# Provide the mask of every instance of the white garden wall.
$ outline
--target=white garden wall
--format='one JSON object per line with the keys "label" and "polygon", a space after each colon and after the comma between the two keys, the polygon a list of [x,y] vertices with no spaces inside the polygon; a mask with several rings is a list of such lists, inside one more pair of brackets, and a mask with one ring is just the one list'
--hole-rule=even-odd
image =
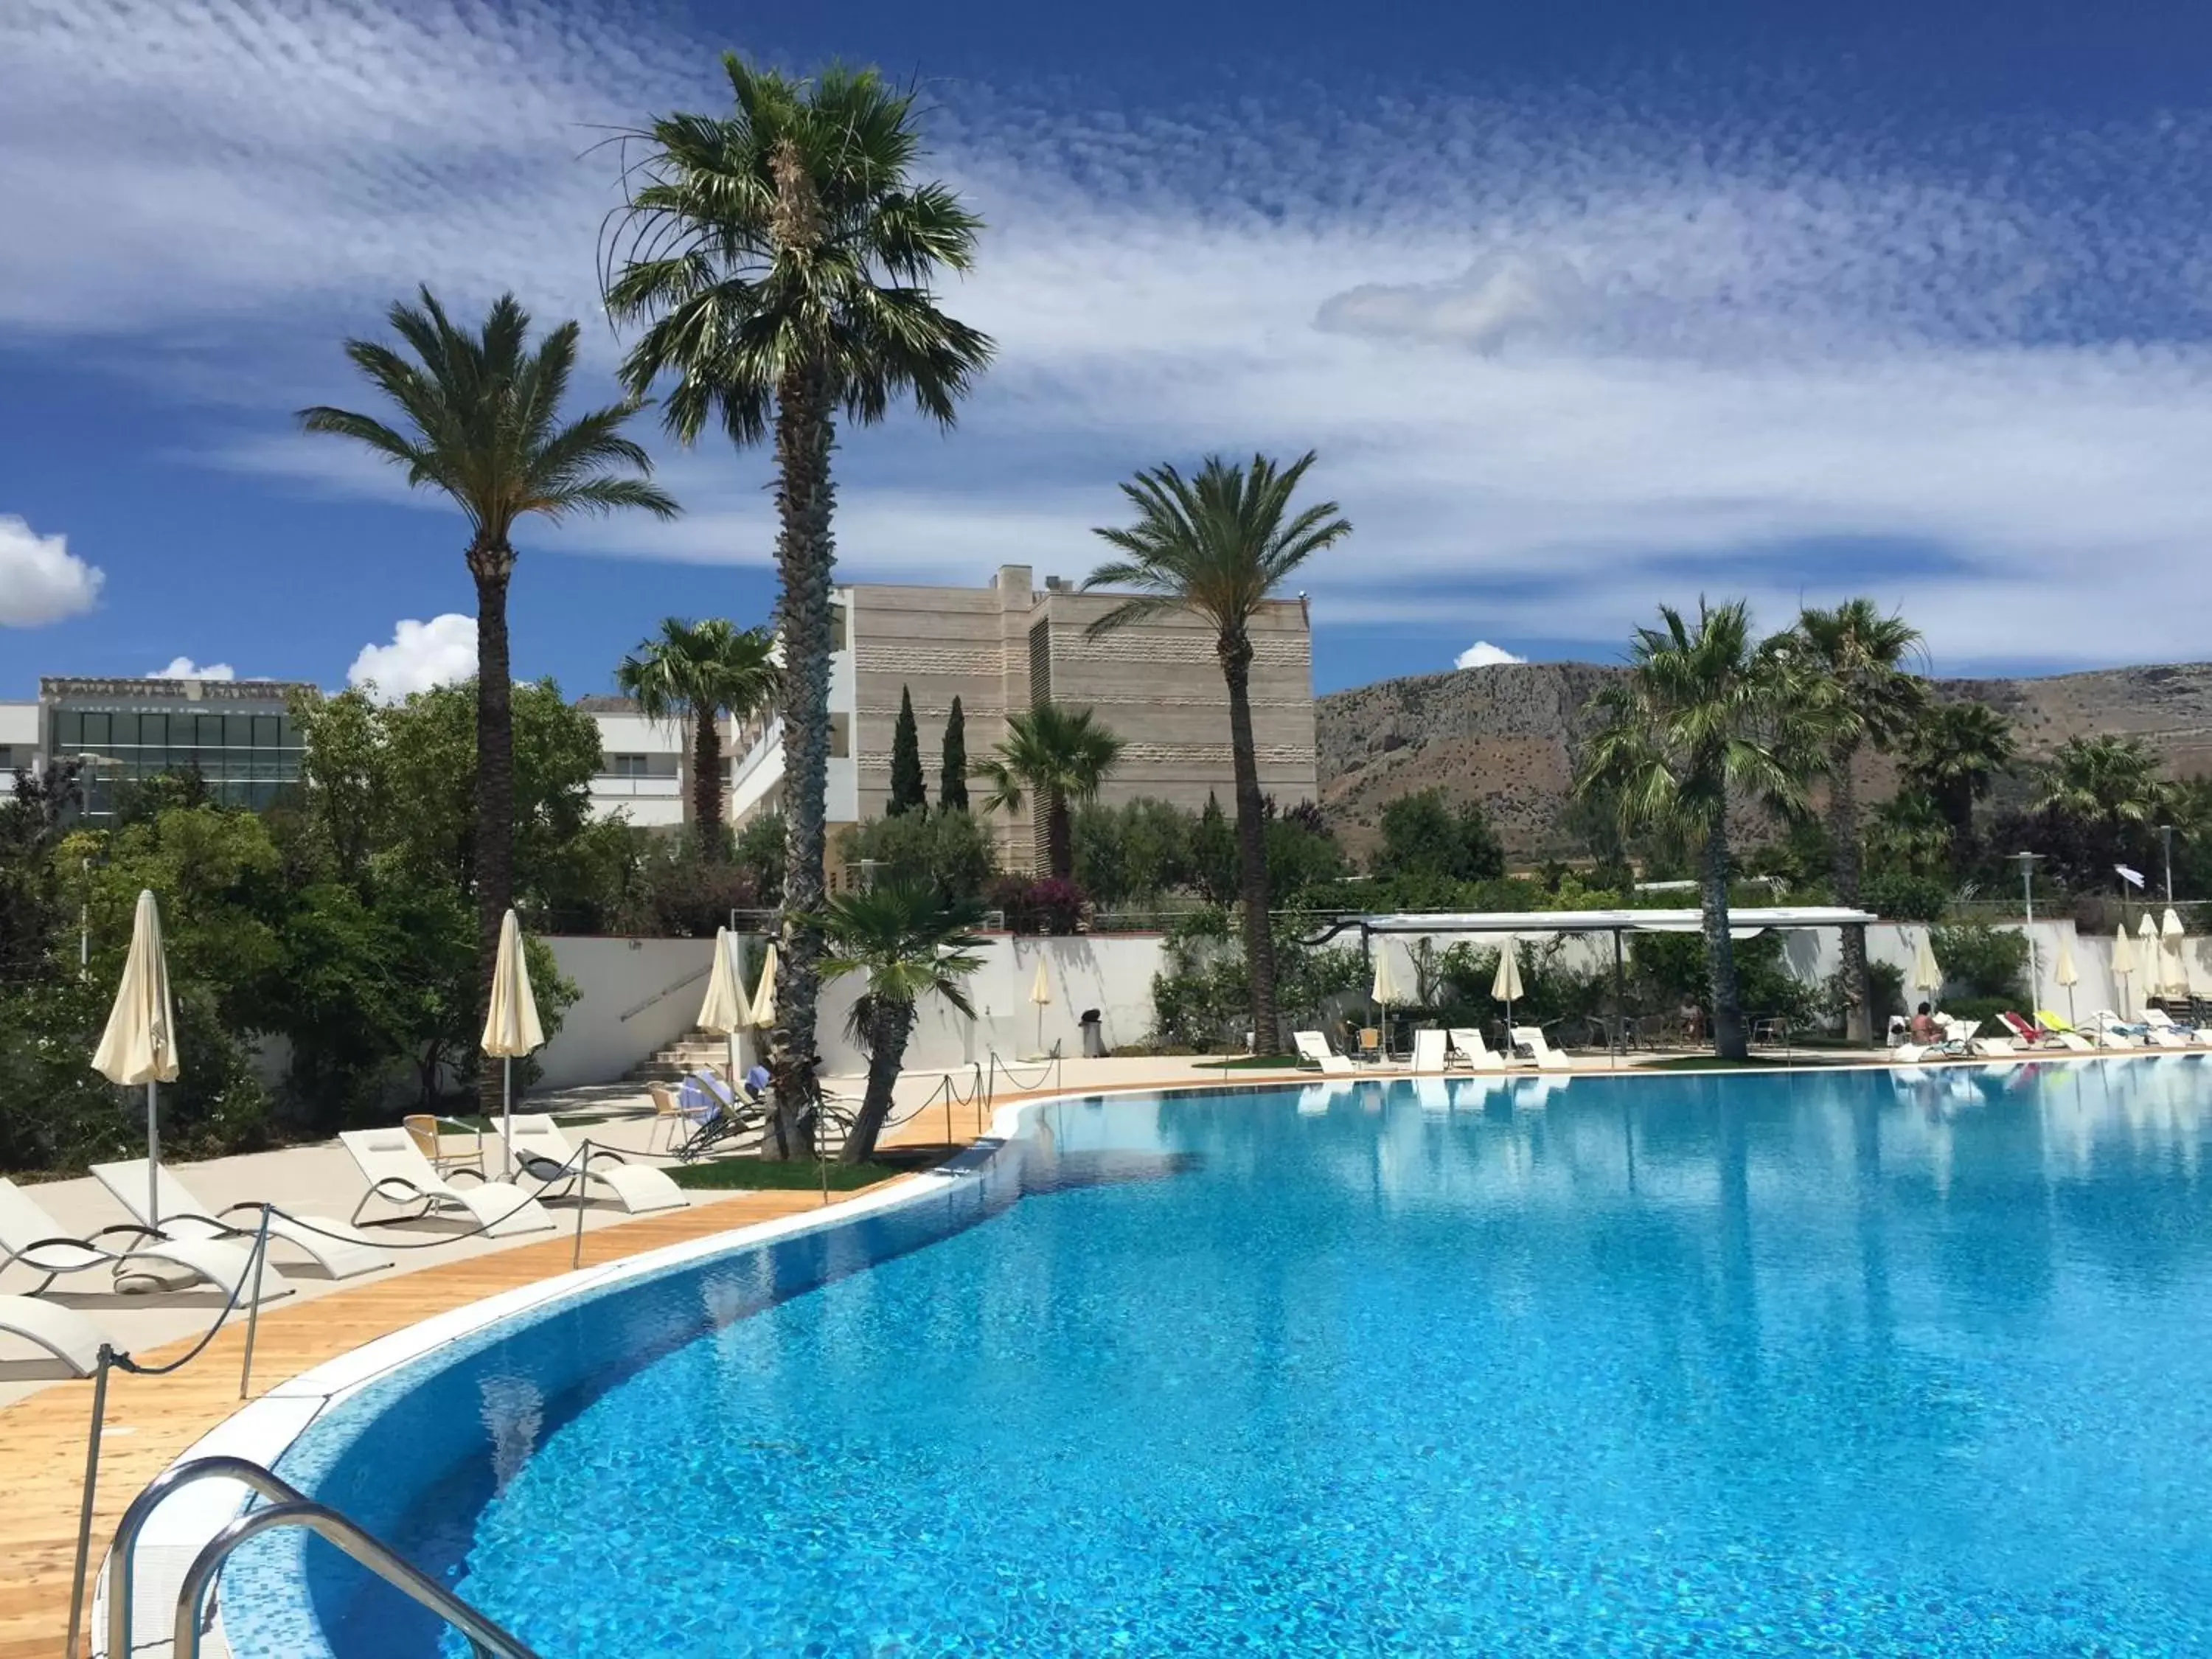
{"label": "white garden wall", "polygon": [[576,985],[580,997],[564,1013],[560,1029],[536,1056],[543,1072],[539,1087],[559,1088],[610,1082],[693,1028],[703,998],[713,952],[713,939],[650,939],[556,935],[547,939],[563,975]]}

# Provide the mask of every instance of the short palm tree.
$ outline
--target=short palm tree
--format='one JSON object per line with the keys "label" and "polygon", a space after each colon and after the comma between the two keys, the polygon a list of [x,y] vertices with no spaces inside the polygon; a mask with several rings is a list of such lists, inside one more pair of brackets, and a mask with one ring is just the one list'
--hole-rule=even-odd
{"label": "short palm tree", "polygon": [[[1808,712],[1821,729],[1823,768],[1828,781],[1835,899],[1854,908],[1860,903],[1862,870],[1859,817],[1853,766],[1863,749],[1887,752],[1909,732],[1926,706],[1924,683],[1903,666],[1922,644],[1922,635],[1897,615],[1884,615],[1869,599],[1855,598],[1832,610],[1806,607],[1785,643],[1797,659],[1798,680],[1814,706]],[[1872,989],[1863,929],[1843,929],[1841,963],[1845,989],[1847,1040],[1871,1042]]]}
{"label": "short palm tree", "polygon": [[1997,778],[2014,765],[2019,756],[2010,722],[1991,706],[1976,700],[1932,703],[1914,723],[1901,744],[1904,775],[1908,783],[1929,797],[1950,829],[1953,872],[1962,872],[1972,860],[1975,842],[1974,811]]}
{"label": "short palm tree", "polygon": [[663,722],[689,721],[692,733],[694,828],[702,858],[718,861],[726,851],[720,716],[726,713],[744,719],[771,705],[780,682],[772,636],[763,629],[740,629],[726,618],[708,618],[694,623],[672,617],[664,620],[659,636],[648,639],[617,666],[616,683],[648,719]]}
{"label": "short palm tree", "polygon": [[942,312],[931,283],[939,271],[969,269],[981,222],[946,185],[911,177],[921,154],[912,93],[897,91],[873,70],[833,68],[811,82],[750,67],[732,52],[722,59],[734,102],[726,115],[668,114],[636,136],[644,153],[624,170],[629,194],[602,246],[605,301],[617,322],[645,324],[621,371],[634,396],[672,377],[664,413],[669,430],[690,443],[713,417],[739,447],[775,439],[780,593],[775,623],[782,654],[787,845],[784,915],[771,1058],[781,1099],[807,1098],[814,1062],[824,860],[833,567],[831,456],[839,413],[860,426],[880,421],[900,396],[944,427],[994,349],[989,338]]}
{"label": "short palm tree", "polygon": [[[412,358],[374,340],[348,340],[345,355],[403,417],[398,428],[366,414],[325,405],[301,410],[297,416],[305,431],[348,437],[406,469],[410,485],[443,490],[463,513],[471,529],[465,557],[477,592],[477,792],[472,862],[478,910],[481,996],[488,1003],[501,921],[512,900],[513,745],[507,596],[517,556],[511,538],[515,524],[530,514],[556,521],[580,514],[636,508],[665,519],[678,512],[673,500],[650,482],[651,459],[622,429],[639,405],[632,401],[598,409],[563,424],[560,410],[576,356],[578,324],[564,321],[529,349],[530,318],[510,294],[494,302],[479,331],[457,327],[426,287],[416,306],[396,302],[386,316]],[[480,1084],[487,1103],[499,1099],[498,1074],[486,1067]]]}
{"label": "short palm tree", "polygon": [[1292,512],[1291,497],[1316,457],[1310,451],[1285,469],[1256,453],[1248,467],[1208,456],[1195,477],[1188,481],[1170,465],[1144,471],[1121,487],[1137,515],[1135,524],[1095,531],[1126,556],[1093,570],[1084,587],[1136,588],[1137,594],[1100,617],[1086,632],[1095,638],[1171,610],[1190,611],[1212,627],[1227,690],[1246,942],[1256,1051],[1267,1054],[1280,1047],[1265,843],[1266,814],[1258,775],[1249,691],[1254,648],[1249,627],[1265,603],[1307,559],[1350,535],[1352,526],[1330,500]]}
{"label": "short palm tree", "polygon": [[842,1161],[857,1164],[871,1158],[892,1102],[892,1095],[921,1000],[934,994],[964,1016],[975,1018],[963,982],[983,964],[978,951],[988,943],[972,931],[978,919],[971,906],[948,902],[930,885],[895,884],[836,896],[827,905],[823,921],[828,949],[821,966],[825,981],[858,973],[866,976],[866,989],[854,1005],[848,1024],[852,1034],[870,1056],[863,1103],[842,1150]]}
{"label": "short palm tree", "polygon": [[1072,880],[1074,869],[1071,808],[1093,800],[1116,765],[1122,748],[1121,739],[1097,720],[1091,711],[1047,702],[1008,715],[1006,734],[969,775],[988,785],[984,810],[1018,813],[1033,797],[1043,810],[1048,874],[1060,880]]}
{"label": "short palm tree", "polygon": [[2169,787],[2160,775],[2160,760],[2154,752],[2139,738],[2110,734],[2069,738],[2055,752],[2046,769],[2039,808],[2078,827],[2100,874],[2142,851],[2150,828],[2157,823],[2168,802]]}
{"label": "short palm tree", "polygon": [[1803,810],[1807,781],[1817,764],[1798,712],[1803,707],[1786,650],[1753,640],[1747,608],[1741,601],[1713,607],[1702,602],[1694,629],[1672,607],[1661,606],[1662,627],[1640,629],[1632,642],[1627,676],[1601,692],[1597,704],[1602,723],[1589,741],[1577,787],[1583,792],[1612,792],[1627,830],[1679,834],[1701,849],[1701,907],[1716,1051],[1722,1058],[1745,1058],[1748,1046],[1729,922],[1731,862],[1728,818],[1732,808],[1755,801],[1789,813]]}

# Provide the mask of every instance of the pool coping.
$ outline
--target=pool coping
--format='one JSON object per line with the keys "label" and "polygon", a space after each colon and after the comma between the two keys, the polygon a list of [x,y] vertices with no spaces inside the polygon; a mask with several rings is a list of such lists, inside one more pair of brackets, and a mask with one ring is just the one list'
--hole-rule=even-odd
{"label": "pool coping", "polygon": [[[2057,1051],[1923,1061],[1810,1062],[1753,1068],[1721,1066],[1654,1071],[1642,1066],[1421,1073],[1401,1068],[1333,1076],[1308,1072],[1185,1084],[1079,1088],[1031,1096],[994,1109],[986,1133],[942,1164],[821,1208],[726,1230],[518,1286],[390,1332],[276,1384],[187,1446],[168,1467],[216,1455],[245,1457],[270,1468],[324,1413],[401,1368],[502,1320],[700,1260],[848,1224],[860,1218],[927,1200],[943,1191],[939,1182],[981,1177],[1045,1108],[1072,1101],[1249,1093],[1317,1086],[1336,1093],[1366,1085],[1421,1079],[1512,1083],[1525,1079],[1568,1083],[1579,1078],[1729,1077],[1879,1070],[1903,1073],[1977,1067],[2002,1071],[2022,1064],[2080,1066],[2100,1060],[2212,1057],[2212,1048]],[[181,1490],[156,1510],[141,1536],[134,1584],[134,1649],[167,1642],[167,1622],[184,1571],[202,1547],[237,1516],[252,1494],[236,1481],[210,1479]],[[105,1655],[108,1571],[102,1560],[90,1620],[93,1653]],[[219,1584],[211,1631],[222,1653],[229,1654]]]}

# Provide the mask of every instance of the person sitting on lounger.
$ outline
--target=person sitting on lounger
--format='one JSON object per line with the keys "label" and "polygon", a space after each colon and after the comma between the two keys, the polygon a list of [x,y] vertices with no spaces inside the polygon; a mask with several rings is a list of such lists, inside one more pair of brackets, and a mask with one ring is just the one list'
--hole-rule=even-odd
{"label": "person sitting on lounger", "polygon": [[1924,1046],[1936,1042],[1940,1036],[1932,1015],[1931,1005],[1925,1000],[1917,1005],[1910,1024],[1910,1039],[1912,1043]]}

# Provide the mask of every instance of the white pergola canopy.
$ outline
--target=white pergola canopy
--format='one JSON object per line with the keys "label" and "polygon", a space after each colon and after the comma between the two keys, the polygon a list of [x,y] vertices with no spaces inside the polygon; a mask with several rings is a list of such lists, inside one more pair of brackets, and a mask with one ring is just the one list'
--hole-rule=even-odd
{"label": "white pergola canopy", "polygon": [[[1477,913],[1386,913],[1339,918],[1338,929],[1356,925],[1373,934],[1490,933],[1544,934],[1598,933],[1695,933],[1702,930],[1702,915],[1698,909],[1621,909]],[[1870,925],[1881,919],[1871,912],[1839,906],[1730,907],[1731,935],[1738,939],[1753,938],[1767,930],[1799,930]]]}

